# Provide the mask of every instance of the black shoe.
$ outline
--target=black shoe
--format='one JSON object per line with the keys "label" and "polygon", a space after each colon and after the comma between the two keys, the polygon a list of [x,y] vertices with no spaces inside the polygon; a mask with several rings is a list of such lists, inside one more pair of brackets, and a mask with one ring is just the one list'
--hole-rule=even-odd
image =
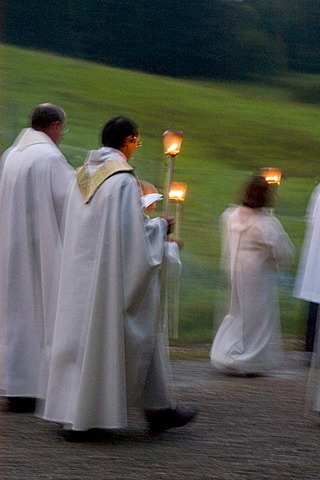
{"label": "black shoe", "polygon": [[181,427],[192,421],[198,413],[197,407],[193,406],[189,407],[178,407],[174,409],[156,410],[146,410],[145,412],[146,418],[149,424],[150,430],[155,433],[160,433],[169,429]]}
{"label": "black shoe", "polygon": [[34,413],[36,405],[36,400],[35,398],[27,397],[7,397],[7,404],[6,411],[14,413]]}
{"label": "black shoe", "polygon": [[102,435],[102,431],[97,429],[92,429],[85,431],[67,430],[63,430],[62,434],[65,440],[65,441],[77,443],[75,442],[95,442],[101,439]]}

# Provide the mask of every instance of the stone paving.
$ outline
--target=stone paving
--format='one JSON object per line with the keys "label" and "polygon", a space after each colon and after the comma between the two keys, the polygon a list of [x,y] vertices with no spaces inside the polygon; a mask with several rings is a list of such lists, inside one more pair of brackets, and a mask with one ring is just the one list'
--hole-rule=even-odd
{"label": "stone paving", "polygon": [[45,422],[29,414],[13,414],[2,411],[0,415],[0,480],[54,479],[61,480],[91,479],[116,480],[170,479],[175,480],[204,480],[209,479],[230,480],[251,479],[298,480],[320,479],[320,423],[306,412],[305,397],[308,369],[297,355],[291,351],[288,355],[288,368],[273,377],[242,378],[221,376],[214,372],[207,360],[188,361],[182,360],[173,360],[173,369],[177,398],[182,404],[197,403],[200,411],[196,421],[188,426],[156,436],[149,433],[143,418],[136,413],[132,415],[131,429],[106,434],[98,442],[84,443],[70,443],[65,441],[58,425]]}

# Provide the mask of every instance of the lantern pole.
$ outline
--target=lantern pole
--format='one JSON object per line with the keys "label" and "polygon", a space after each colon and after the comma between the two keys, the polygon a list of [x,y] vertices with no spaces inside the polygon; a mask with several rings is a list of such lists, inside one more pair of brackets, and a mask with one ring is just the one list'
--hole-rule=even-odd
{"label": "lantern pole", "polygon": [[[182,203],[185,199],[187,189],[187,185],[185,183],[177,182],[173,182],[169,191],[168,198],[174,201],[176,205],[175,212],[175,234],[178,239],[180,238],[181,228],[181,209]],[[170,330],[170,334],[171,338],[177,339],[179,331],[179,322],[180,300],[180,276],[178,276],[173,286],[173,317],[172,324]]]}
{"label": "lantern pole", "polygon": [[[180,306],[180,276],[179,274],[174,283],[173,288],[173,313],[171,333],[171,337],[174,339],[178,339],[179,333],[179,328]],[[176,201],[176,223],[175,232],[178,239],[180,238],[181,222],[181,203],[178,201]]]}
{"label": "lantern pole", "polygon": [[172,182],[174,166],[174,162],[175,156],[171,155],[168,155],[166,169],[165,187],[164,190],[164,202],[163,206],[164,210],[164,215],[168,217],[169,209],[169,194],[170,186]]}

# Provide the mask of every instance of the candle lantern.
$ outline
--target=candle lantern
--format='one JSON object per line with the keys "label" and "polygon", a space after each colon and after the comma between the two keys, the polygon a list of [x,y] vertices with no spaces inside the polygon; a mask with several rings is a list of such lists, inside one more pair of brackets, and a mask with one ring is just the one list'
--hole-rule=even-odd
{"label": "candle lantern", "polygon": [[169,199],[178,202],[183,202],[185,199],[187,189],[187,185],[185,183],[179,182],[173,182],[170,187],[169,194]]}
{"label": "candle lantern", "polygon": [[278,188],[280,184],[282,176],[282,172],[280,168],[274,167],[266,167],[261,169],[261,174],[272,188],[272,194],[270,197],[270,213],[274,215],[274,209],[276,201],[277,194]]}
{"label": "candle lantern", "polygon": [[261,174],[269,184],[280,185],[282,174],[282,172],[280,168],[274,167],[267,167],[261,169]]}
{"label": "candle lantern", "polygon": [[164,152],[166,155],[175,156],[179,154],[181,149],[182,139],[183,135],[181,131],[166,130],[163,134]]}

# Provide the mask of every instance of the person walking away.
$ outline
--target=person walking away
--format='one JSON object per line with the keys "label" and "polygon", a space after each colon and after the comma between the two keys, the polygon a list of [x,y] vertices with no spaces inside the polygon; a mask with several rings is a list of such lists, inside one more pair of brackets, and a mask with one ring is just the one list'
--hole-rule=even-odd
{"label": "person walking away", "polygon": [[222,263],[227,270],[231,287],[230,310],[223,320],[215,336],[211,351],[211,364],[218,372],[234,375],[248,375],[265,374],[279,367],[282,354],[282,348],[277,286],[277,270],[292,263],[294,247],[278,219],[264,209],[272,204],[272,188],[262,176],[253,176],[246,186],[241,204],[227,209],[222,216]]}
{"label": "person walking away", "polygon": [[57,293],[55,287],[60,265],[62,243],[61,226],[64,201],[74,172],[58,148],[65,128],[66,114],[60,107],[46,102],[36,107],[31,114],[31,126],[22,131],[14,143],[4,154],[1,160],[2,170],[0,185],[0,338],[1,370],[0,387],[3,395],[7,397],[8,409],[15,412],[34,411],[35,399],[44,397],[46,388],[47,361],[52,340]]}
{"label": "person walking away", "polygon": [[320,240],[320,185],[318,185],[313,192],[309,201],[306,214],[307,229],[302,249],[300,260],[293,291],[293,296],[304,300],[308,302],[308,311],[306,332],[305,339],[305,351],[308,356],[307,363],[310,363],[315,341],[317,320],[320,300],[320,275],[318,266],[320,259],[319,238]]}
{"label": "person walking away", "polygon": [[90,152],[84,166],[79,169],[68,199],[59,296],[46,403],[41,416],[47,420],[63,424],[68,441],[80,441],[88,439],[96,429],[108,430],[128,427],[128,411],[133,405],[143,409],[151,430],[157,432],[184,425],[194,418],[196,411],[195,407],[184,408],[177,406],[173,396],[168,367],[168,358],[163,336],[158,332],[159,292],[159,274],[165,251],[166,238],[173,228],[173,220],[169,218],[156,218],[149,221],[143,213],[139,183],[128,161],[139,146],[139,131],[136,123],[125,117],[114,117],[106,123],[102,131],[102,148]]}

